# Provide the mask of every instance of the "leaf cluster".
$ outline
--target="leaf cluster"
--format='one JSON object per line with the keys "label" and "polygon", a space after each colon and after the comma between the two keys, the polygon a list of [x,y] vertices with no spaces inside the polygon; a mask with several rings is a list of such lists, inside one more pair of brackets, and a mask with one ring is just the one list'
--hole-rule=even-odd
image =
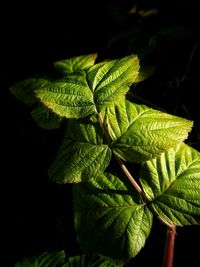
{"label": "leaf cluster", "polygon": [[[61,75],[58,79],[39,77],[30,78],[9,88],[14,96],[33,108],[31,115],[39,126],[46,129],[58,129],[65,122],[63,139],[55,159],[49,169],[49,176],[52,181],[60,184],[73,183],[74,222],[78,241],[82,249],[87,253],[92,253],[113,259],[119,264],[124,264],[137,255],[144,246],[151,231],[154,216],[168,226],[180,226],[196,224],[200,224],[200,153],[184,142],[188,137],[193,125],[193,121],[163,112],[144,105],[137,104],[127,99],[128,91],[133,90],[136,85],[149,77],[149,71],[140,66],[139,56],[132,54],[121,58],[96,62],[98,54],[89,54],[58,61],[54,65]],[[139,174],[133,178],[124,164],[128,164],[133,167],[139,164]],[[119,163],[125,174],[116,173],[111,162]]]}

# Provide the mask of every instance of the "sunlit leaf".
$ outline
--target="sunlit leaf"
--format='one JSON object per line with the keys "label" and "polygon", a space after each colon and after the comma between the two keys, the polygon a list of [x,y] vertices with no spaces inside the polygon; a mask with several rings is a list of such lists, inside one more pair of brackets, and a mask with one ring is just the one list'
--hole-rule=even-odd
{"label": "sunlit leaf", "polygon": [[89,87],[88,87],[85,75],[85,72],[80,72],[79,74],[73,75],[69,75],[62,79],[52,82],[50,85],[43,88],[35,91],[37,96],[43,104],[59,115],[68,118],[81,118],[91,114],[94,112],[95,108],[93,100],[93,95]]}
{"label": "sunlit leaf", "polygon": [[98,108],[102,106],[108,105],[113,103],[117,101],[125,95],[129,89],[131,85],[136,79],[138,75],[139,67],[139,61],[137,55],[131,55],[123,58],[99,63],[95,65],[87,70],[87,77],[88,83],[91,89],[94,93],[95,102]]}
{"label": "sunlit leaf", "polygon": [[97,55],[96,53],[93,54],[83,55],[66,59],[64,60],[56,61],[54,64],[55,68],[63,73],[68,74],[66,73],[71,73],[85,69],[86,69],[94,65]]}
{"label": "sunlit leaf", "polygon": [[107,124],[108,130],[113,142],[111,147],[114,152],[123,159],[133,162],[138,161],[145,161],[158,155],[171,147],[176,145],[184,140],[188,137],[188,132],[192,129],[193,122],[189,120],[162,112],[148,107],[144,105],[139,105],[126,101],[122,101],[101,111],[104,118],[104,123]]}
{"label": "sunlit leaf", "polygon": [[103,106],[106,106],[112,104],[125,96],[131,85],[137,79],[139,68],[139,61],[136,55],[130,55],[132,56],[127,56],[120,59],[112,60],[108,60],[96,64],[88,69],[77,72],[73,74],[68,74],[65,78],[52,82],[50,85],[35,91],[36,95],[44,105],[51,109],[60,116],[68,118],[82,118],[92,114],[98,110]]}
{"label": "sunlit leaf", "polygon": [[126,262],[138,254],[144,245],[151,229],[152,221],[152,214],[150,211],[142,201],[139,195],[134,190],[129,181],[120,178],[108,173],[104,173],[87,183],[81,183],[78,185],[74,185],[74,206],[75,226],[77,233],[78,241],[81,247],[85,251],[95,253],[110,257],[117,261]]}
{"label": "sunlit leaf", "polygon": [[200,224],[200,153],[191,147],[183,143],[174,148],[170,148],[167,152],[152,160],[148,161],[143,165],[141,173],[141,182],[147,196],[151,201],[151,207],[156,214],[164,220],[175,225],[181,225]]}
{"label": "sunlit leaf", "polygon": [[49,171],[49,173],[51,180],[60,183],[75,183],[90,179],[96,176],[101,172],[105,170],[109,163],[111,158],[111,151],[107,144],[103,144],[103,139],[100,131],[97,124],[80,122],[75,120],[70,120],[68,125],[68,129],[65,136],[57,155]]}

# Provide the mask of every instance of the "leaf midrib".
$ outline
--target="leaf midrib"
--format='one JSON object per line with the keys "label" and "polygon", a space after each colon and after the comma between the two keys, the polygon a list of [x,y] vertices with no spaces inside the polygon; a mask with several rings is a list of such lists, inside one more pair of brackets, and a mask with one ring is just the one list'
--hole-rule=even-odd
{"label": "leaf midrib", "polygon": [[180,180],[180,175],[181,177],[184,173],[184,172],[188,170],[188,168],[195,162],[200,160],[198,159],[195,160],[188,164],[185,168],[181,173],[181,174],[178,175],[175,180],[172,181],[162,192],[155,197],[152,201],[155,201],[158,197],[162,197],[164,194],[167,195],[172,196],[172,195],[164,193],[174,184],[172,183],[176,182],[179,178]]}

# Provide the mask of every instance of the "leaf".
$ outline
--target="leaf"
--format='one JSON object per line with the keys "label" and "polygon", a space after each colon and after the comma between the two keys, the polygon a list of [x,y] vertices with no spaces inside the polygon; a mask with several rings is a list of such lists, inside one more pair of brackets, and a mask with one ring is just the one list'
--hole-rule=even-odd
{"label": "leaf", "polygon": [[83,55],[63,60],[57,61],[54,63],[54,67],[59,71],[60,71],[65,74],[71,73],[89,68],[89,67],[93,66],[97,57],[97,53],[95,53],[93,54]]}
{"label": "leaf", "polygon": [[61,116],[68,118],[80,118],[85,117],[95,112],[95,106],[93,100],[93,95],[89,87],[88,87],[85,75],[85,72],[81,72],[75,75],[69,75],[62,79],[54,81],[50,85],[43,88],[35,91],[36,95],[45,106],[49,108],[54,112]]}
{"label": "leaf", "polygon": [[145,163],[144,164],[141,171],[141,182],[148,198],[152,201],[150,206],[155,213],[165,221],[172,224],[183,226],[183,225],[200,224],[200,153],[191,147],[181,142],[176,148],[172,148],[158,157]]}
{"label": "leaf", "polygon": [[153,74],[155,70],[155,66],[141,66],[139,72],[139,73],[135,81],[135,83],[141,82],[147,79]]}
{"label": "leaf", "polygon": [[122,101],[117,104],[102,110],[102,115],[106,124],[107,124],[109,133],[113,141],[112,148],[113,152],[123,159],[132,162],[141,161],[145,161],[157,156],[171,147],[175,146],[187,138],[188,133],[192,129],[193,122],[183,118],[165,113],[148,107],[144,105],[139,105],[126,101]]}
{"label": "leaf", "polygon": [[99,129],[97,124],[75,121],[77,120],[70,120],[66,134],[59,150],[58,154],[49,171],[50,179],[55,182],[60,183],[75,183],[87,180],[92,178],[96,176],[101,172],[105,170],[109,163],[111,158],[111,151],[107,144],[103,144],[103,140]]}
{"label": "leaf", "polygon": [[120,267],[122,265],[114,265],[107,260],[103,259],[104,258],[90,257],[90,258],[86,255],[82,255],[78,256],[74,256],[67,259],[69,260],[61,267],[118,267],[116,266]]}
{"label": "leaf", "polygon": [[82,256],[77,256],[69,257],[67,261],[64,265],[61,266],[63,267],[87,267],[87,266],[89,267],[88,264],[87,260],[85,255],[80,255]]}
{"label": "leaf", "polygon": [[36,103],[37,103],[37,99],[33,91],[39,88],[42,88],[48,85],[50,82],[49,80],[42,78],[38,78],[34,77],[36,78],[29,78],[18,83],[9,88],[11,93],[19,100],[26,104],[30,106]]}
{"label": "leaf", "polygon": [[79,244],[84,251],[96,253],[105,256],[107,256],[118,262],[126,262],[137,255],[144,245],[151,229],[152,223],[152,214],[150,211],[142,201],[139,195],[127,180],[123,181],[123,179],[108,173],[104,173],[86,183],[81,183],[78,185],[74,185],[74,189],[73,193],[74,199],[74,209],[75,227]]}
{"label": "leaf", "polygon": [[61,125],[64,120],[64,118],[59,116],[55,113],[51,111],[51,110],[40,104],[38,104],[31,113],[32,116],[36,123],[42,128],[50,130],[52,129],[56,129],[60,128]]}
{"label": "leaf", "polygon": [[14,267],[58,267],[62,264],[64,263],[65,256],[64,251],[58,251],[54,252],[45,252],[38,256],[31,258],[27,258],[15,264]]}
{"label": "leaf", "polygon": [[[85,117],[94,113],[103,106],[109,105],[124,97],[132,83],[134,82],[138,75],[139,65],[139,61],[136,55],[132,55],[119,59],[101,62],[85,70],[80,71],[76,73],[68,74],[65,78],[52,82],[50,85],[35,91],[36,95],[42,103],[60,116],[68,118],[77,118],[77,119]],[[75,62],[79,62],[77,59],[73,61],[69,60],[71,72],[74,68],[72,62],[76,65]],[[91,66],[91,55],[89,58],[89,63],[82,60]],[[81,69],[83,66],[81,62]]]}
{"label": "leaf", "polygon": [[92,67],[87,70],[87,78],[89,86],[94,93],[94,97],[96,105],[99,109],[102,106],[109,105],[117,101],[126,94],[129,89],[131,85],[136,79],[138,75],[139,67],[139,61],[137,55],[131,55],[119,59],[103,62],[96,64]]}

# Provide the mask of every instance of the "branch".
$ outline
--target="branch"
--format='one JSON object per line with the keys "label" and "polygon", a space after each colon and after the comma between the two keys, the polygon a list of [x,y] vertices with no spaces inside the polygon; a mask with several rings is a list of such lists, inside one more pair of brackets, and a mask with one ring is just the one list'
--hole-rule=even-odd
{"label": "branch", "polygon": [[122,160],[116,155],[114,155],[119,165],[125,174],[126,176],[137,191],[141,196],[142,196],[143,200],[148,201],[147,197],[146,196],[143,191],[139,185],[132,176],[128,169],[127,168],[124,164]]}
{"label": "branch", "polygon": [[165,245],[165,249],[164,258],[163,267],[173,267],[174,251],[175,242],[176,234],[176,227],[175,225],[171,225],[170,228],[168,225],[167,232],[166,241]]}
{"label": "branch", "polygon": [[[137,191],[141,196],[144,199],[142,200],[148,201],[147,197],[146,196],[143,191],[139,185],[132,176],[128,169],[127,168],[124,164],[122,160],[116,155],[114,154],[115,157],[119,165],[123,171],[126,176]],[[102,130],[108,144],[111,144],[111,140],[107,129],[104,125],[102,116],[100,112],[98,114],[98,118],[99,124]]]}
{"label": "branch", "polygon": [[100,112],[98,112],[98,118],[99,124],[105,137],[108,144],[111,144],[111,140],[108,132],[105,126],[104,125],[102,116]]}

